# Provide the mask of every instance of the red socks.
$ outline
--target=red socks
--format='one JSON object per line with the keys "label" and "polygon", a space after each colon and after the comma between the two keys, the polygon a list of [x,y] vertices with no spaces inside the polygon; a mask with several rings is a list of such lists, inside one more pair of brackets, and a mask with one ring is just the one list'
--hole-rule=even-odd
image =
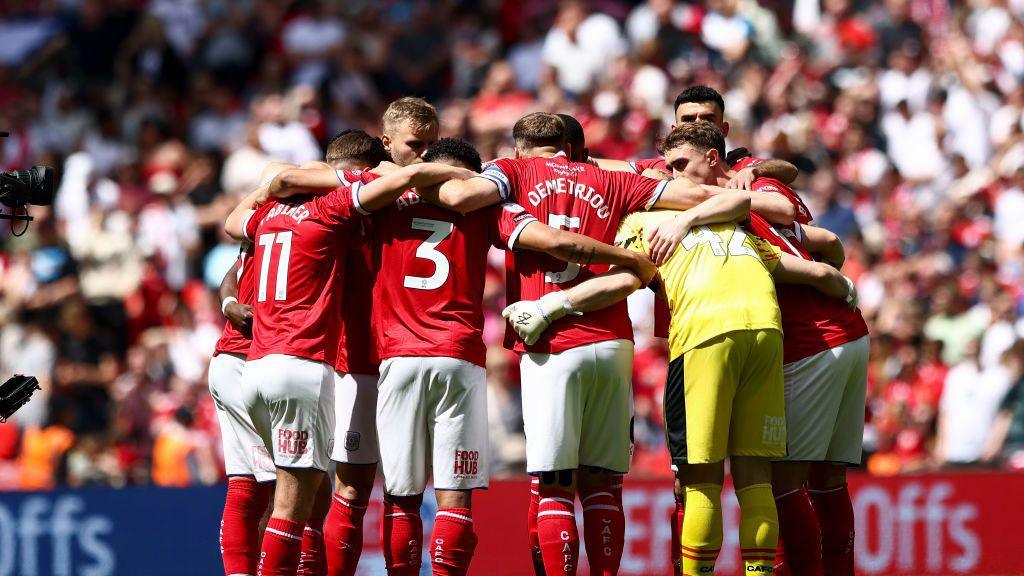
{"label": "red socks", "polygon": [[362,550],[363,540],[363,530],[362,523],[367,507],[356,505],[351,501],[335,494],[332,499],[332,503],[324,525],[324,534],[327,571],[327,576],[354,576]]}
{"label": "red socks", "polygon": [[528,512],[528,531],[530,550],[535,576],[545,576],[545,573],[537,529],[537,517],[539,510],[539,485],[540,481],[539,477],[531,477],[531,494]]}
{"label": "red socks", "polygon": [[310,519],[304,527],[302,544],[299,563],[296,576],[326,576],[326,554],[323,531],[324,525],[324,518],[318,520]]}
{"label": "red socks", "polygon": [[624,544],[625,517],[621,507],[617,504],[613,493],[608,490],[580,491],[580,499],[583,510],[584,522],[584,539],[590,566],[590,574],[597,576],[614,576],[618,571]]}
{"label": "red socks", "polygon": [[[779,521],[780,541],[784,543],[784,553],[785,563],[791,573],[810,576],[822,576],[821,547],[821,533],[816,515],[806,491],[801,488],[775,498]],[[777,555],[776,564],[780,563]]]}
{"label": "red socks", "polygon": [[678,575],[682,575],[682,528],[684,517],[684,504],[677,495],[674,510],[670,512],[669,520],[671,527],[671,560],[673,568],[673,574]]}
{"label": "red socks", "polygon": [[473,522],[470,508],[440,508],[435,517],[434,530],[430,545],[430,551],[433,574],[440,576],[463,576],[467,573],[478,540],[473,530]]}
{"label": "red socks", "polygon": [[303,524],[285,519],[272,517],[268,522],[263,542],[257,576],[293,576],[297,572],[303,537]]}
{"label": "red socks", "polygon": [[822,561],[825,575],[833,576],[854,576],[854,549],[855,529],[853,508],[847,485],[845,484],[837,488],[822,491],[808,490],[820,523],[822,548]]}
{"label": "red socks", "polygon": [[414,504],[397,503],[385,494],[384,505],[384,515],[381,522],[381,542],[388,576],[417,576],[420,571],[423,533],[423,527],[419,512],[421,498]]}
{"label": "red socks", "polygon": [[576,575],[579,555],[579,536],[576,525],[574,510],[574,495],[571,491],[542,487],[537,524],[539,541],[545,569],[547,576]]}
{"label": "red socks", "polygon": [[243,574],[254,574],[259,558],[259,525],[269,503],[271,483],[260,484],[251,476],[234,476],[229,478],[227,494],[221,522],[220,535],[220,547],[226,575]]}

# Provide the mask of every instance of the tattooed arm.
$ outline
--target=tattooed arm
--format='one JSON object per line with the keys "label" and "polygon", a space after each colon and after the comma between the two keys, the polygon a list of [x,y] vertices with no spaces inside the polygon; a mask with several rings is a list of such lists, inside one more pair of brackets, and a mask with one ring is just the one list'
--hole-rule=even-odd
{"label": "tattooed arm", "polygon": [[655,275],[657,270],[647,255],[616,247],[582,235],[548,226],[538,221],[533,221],[524,228],[514,242],[513,249],[526,249],[544,252],[563,261],[582,265],[599,264],[607,264],[630,268],[645,285]]}

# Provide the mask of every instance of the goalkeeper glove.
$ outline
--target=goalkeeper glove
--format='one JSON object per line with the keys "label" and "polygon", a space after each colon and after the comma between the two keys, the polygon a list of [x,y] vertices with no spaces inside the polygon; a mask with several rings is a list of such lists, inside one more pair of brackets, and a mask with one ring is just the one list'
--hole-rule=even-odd
{"label": "goalkeeper glove", "polygon": [[554,292],[543,295],[540,299],[533,301],[520,301],[507,306],[502,313],[516,332],[528,346],[534,344],[550,324],[568,314],[579,314],[574,309],[567,295],[563,292]]}

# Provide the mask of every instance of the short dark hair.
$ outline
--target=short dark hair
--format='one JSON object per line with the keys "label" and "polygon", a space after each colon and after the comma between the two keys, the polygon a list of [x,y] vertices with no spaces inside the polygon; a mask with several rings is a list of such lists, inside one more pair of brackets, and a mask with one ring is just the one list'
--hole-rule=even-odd
{"label": "short dark hair", "polygon": [[717,104],[724,117],[725,110],[725,103],[721,94],[716,90],[707,86],[701,85],[695,85],[687,88],[680,92],[675,101],[673,112],[676,112],[682,103],[698,103],[711,102]]}
{"label": "short dark hair", "polygon": [[564,139],[566,143],[581,147],[585,147],[585,136],[583,128],[579,121],[571,115],[565,114],[556,114],[563,122],[565,126],[564,131]]}
{"label": "short dark hair", "polygon": [[482,172],[482,162],[479,154],[472,144],[465,140],[460,138],[446,137],[433,142],[422,156],[423,162],[456,162],[466,165],[472,170],[478,172]]}
{"label": "short dark hair", "polygon": [[560,149],[564,146],[566,128],[565,123],[560,117],[554,114],[542,112],[536,112],[527,115],[518,120],[513,127],[513,137],[518,148],[523,149],[552,146]]}
{"label": "short dark hair", "polygon": [[390,161],[390,157],[383,145],[381,139],[371,136],[363,130],[348,129],[340,132],[332,138],[327,147],[325,158],[327,163],[332,164],[344,161],[356,161],[369,167],[374,167],[385,161]]}
{"label": "short dark hair", "polygon": [[710,149],[716,149],[723,160],[726,156],[724,135],[717,126],[709,122],[686,122],[678,125],[667,135],[660,145],[659,150],[663,155],[675,148],[685,145],[689,145],[701,152],[705,152]]}

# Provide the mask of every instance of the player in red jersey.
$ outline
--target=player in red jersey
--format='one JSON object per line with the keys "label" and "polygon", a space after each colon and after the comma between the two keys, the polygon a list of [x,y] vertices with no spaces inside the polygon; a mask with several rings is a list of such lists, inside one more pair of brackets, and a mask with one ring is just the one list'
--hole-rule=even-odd
{"label": "player in red jersey", "polygon": [[[594,573],[616,573],[623,543],[622,510],[615,504],[611,488],[618,474],[628,471],[630,453],[632,329],[624,304],[587,317],[573,318],[537,343],[517,341],[513,330],[507,331],[506,346],[520,352],[529,473],[541,475],[538,532],[547,572],[575,572],[579,540],[573,517],[578,475],[585,526],[609,528],[608,543],[590,558]],[[497,160],[478,178],[443,184],[438,198],[443,205],[464,212],[506,200],[517,202],[538,219],[552,226],[565,227],[604,242],[612,242],[620,219],[626,213],[655,206],[685,208],[695,205],[720,189],[706,189],[683,179],[661,183],[629,173],[604,171],[589,164],[571,162],[564,152],[564,122],[554,114],[534,113],[519,120],[513,130],[517,158]],[[515,273],[507,275],[509,302],[548,295],[543,312],[557,317],[572,312],[559,291],[605,270],[606,266],[565,265],[544,255],[521,253],[510,257]]]}
{"label": "player in red jersey", "polygon": [[243,374],[243,394],[254,424],[277,465],[277,486],[273,513],[264,538],[259,571],[265,576],[296,573],[303,530],[327,468],[334,417],[333,392],[341,376],[333,369],[337,359],[346,251],[350,248],[363,205],[371,209],[386,205],[410,187],[463,176],[464,172],[444,165],[424,164],[403,168],[371,184],[342,187],[322,196],[270,200],[254,211],[250,207],[270,196],[302,192],[287,185],[302,169],[285,170],[270,185],[248,196],[229,217],[224,227],[231,236],[251,239],[255,246],[253,264],[256,268],[255,313],[253,340]]}
{"label": "player in red jersey", "polygon": [[[772,465],[772,484],[779,513],[780,529],[788,565],[794,574],[852,574],[853,514],[846,483],[846,466],[860,464],[862,446],[869,339],[867,326],[859,312],[806,286],[779,285],[777,289],[784,336],[784,369],[788,431],[788,456]],[[749,230],[789,254],[810,261],[814,252],[836,267],[841,266],[844,258],[841,242],[829,231],[814,227],[809,209],[789,187],[775,179],[757,178],[750,187],[755,193],[773,195],[792,203],[798,217],[789,225],[772,224],[756,211],[751,213]],[[723,183],[730,177],[721,156],[725,143],[720,131],[709,127],[673,131],[665,141],[663,152],[673,174],[708,183]],[[666,237],[672,247],[686,232],[679,227]]]}
{"label": "player in red jersey", "polygon": [[[246,242],[241,245],[238,259],[223,279],[219,292],[222,302],[222,312],[227,318],[221,337],[218,341],[208,370],[209,386],[216,407],[221,433],[228,485],[220,532],[222,559],[227,576],[255,574],[259,555],[260,525],[269,503],[276,474],[272,460],[246,409],[241,392],[241,379],[245,361],[251,343],[253,286],[252,245]],[[260,178],[267,182],[287,166],[272,165],[265,168]]]}

